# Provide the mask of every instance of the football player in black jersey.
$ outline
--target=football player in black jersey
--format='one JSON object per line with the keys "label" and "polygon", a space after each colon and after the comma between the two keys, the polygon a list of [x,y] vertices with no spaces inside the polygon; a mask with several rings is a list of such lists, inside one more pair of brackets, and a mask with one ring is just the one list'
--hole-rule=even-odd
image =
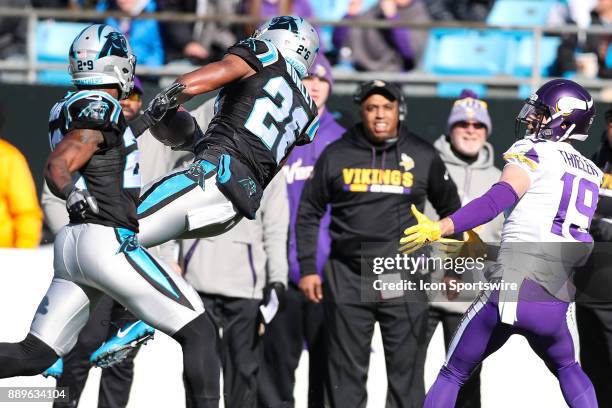
{"label": "football player in black jersey", "polygon": [[[181,344],[183,351],[184,376],[188,407],[218,406],[219,395],[204,395],[206,376],[200,343],[203,335],[214,335],[214,327],[205,314],[199,295],[168,266],[148,253],[137,241],[138,225],[136,210],[140,188],[139,159],[135,138],[125,120],[118,99],[125,98],[133,87],[135,58],[125,37],[110,25],[96,24],[84,29],[72,43],[70,50],[70,72],[78,91],[70,93],[52,108],[49,119],[49,137],[53,151],[47,163],[45,177],[52,192],[65,201],[71,220],[57,235],[54,245],[54,277],[46,294],[38,307],[27,337],[19,343],[0,343],[0,378],[38,374],[72,349],[91,309],[105,292],[128,308],[132,313],[171,336]],[[131,339],[134,325],[122,331],[122,338]]]}
{"label": "football player in black jersey", "polygon": [[[177,170],[149,184],[143,191],[138,208],[140,227],[139,240],[146,248],[176,238],[204,237],[219,234],[232,227],[243,217],[254,219],[263,190],[280,168],[294,146],[311,142],[318,128],[317,108],[301,81],[314,60],[319,48],[318,34],[311,25],[300,17],[283,16],[273,18],[258,29],[253,36],[230,47],[222,60],[212,63],[178,78],[175,84],[158,94],[143,115],[136,133],[150,126],[154,136],[177,149],[187,149],[196,152],[196,159],[193,164]],[[206,132],[202,132],[189,114],[178,107],[178,103],[196,95],[219,89],[214,116]]]}
{"label": "football player in black jersey", "polygon": [[[314,137],[319,125],[316,106],[301,81],[307,73],[317,54],[319,41],[315,29],[301,18],[290,16],[274,17],[264,24],[249,38],[229,48],[221,61],[212,63],[178,78],[175,83],[158,94],[138,121],[129,123],[137,136],[151,126],[151,133],[162,142],[175,148],[193,151],[197,155],[194,162],[154,181],[144,188],[138,208],[139,233],[137,238],[142,246],[151,247],[172,239],[213,236],[227,231],[243,217],[253,219],[258,208],[263,190],[282,166],[294,145],[309,143]],[[177,105],[193,96],[221,88],[215,104],[215,115],[205,133],[200,130],[193,117]],[[108,353],[106,359],[118,361],[122,358],[123,353]],[[109,342],[121,342],[116,336]]]}

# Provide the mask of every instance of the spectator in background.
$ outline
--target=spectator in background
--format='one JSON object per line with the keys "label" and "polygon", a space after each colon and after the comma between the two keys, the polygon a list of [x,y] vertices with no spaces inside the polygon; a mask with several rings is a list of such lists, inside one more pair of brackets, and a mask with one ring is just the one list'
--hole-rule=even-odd
{"label": "spectator in background", "polygon": [[427,0],[425,3],[432,19],[439,21],[452,21],[456,20],[463,21],[485,21],[495,1],[493,0]]}
{"label": "spectator in background", "polygon": [[[195,64],[200,65],[219,59],[226,50],[237,41],[236,36],[229,25],[218,22],[177,22],[168,21],[160,22],[162,36],[165,48],[167,62],[187,59]],[[231,15],[235,14],[240,0],[159,0],[159,11],[190,13],[194,13],[198,15]]]}
{"label": "spectator in background", "polygon": [[[63,373],[57,383],[57,387],[69,387],[70,392],[67,400],[59,399],[54,402],[54,408],[75,407],[78,403],[88,377],[91,364],[89,360],[91,354],[116,331],[115,326],[123,327],[128,323],[136,321],[136,318],[119,303],[105,295],[101,299],[91,314],[88,322],[79,335],[76,345],[63,359]],[[103,370],[101,375],[98,401],[99,407],[123,407],[127,405],[132,382],[135,353],[131,353],[126,359],[117,364]],[[158,141],[147,131],[137,139],[140,155],[140,172],[144,184],[173,168],[184,152],[175,152]],[[54,234],[69,222],[68,215],[64,201],[52,194],[45,183],[43,190],[42,201],[46,222]],[[119,101],[125,119],[129,121],[140,115],[144,90],[139,79],[135,77],[133,91],[129,97]],[[175,250],[175,244],[171,242],[153,248],[149,251],[177,269]]]}
{"label": "spectator in background", "polygon": [[[309,0],[249,0],[244,2],[244,8],[245,14],[261,17],[263,19],[267,19],[275,16],[284,15],[296,15],[306,19],[314,16]],[[250,36],[254,31],[257,25],[247,26],[245,36]],[[322,47],[319,51],[323,51]]]}
{"label": "spectator in background", "polygon": [[255,220],[244,219],[228,232],[215,237],[180,241],[185,279],[197,290],[204,304],[207,316],[213,323],[216,329],[216,339],[208,336],[202,338],[207,372],[205,393],[212,398],[219,395],[219,370],[223,368],[224,403],[227,408],[257,407],[257,378],[261,363],[261,336],[268,322],[260,313],[260,305],[272,305],[278,298],[278,308],[282,308],[287,282],[287,234],[289,222],[289,209],[286,186],[282,175],[277,175],[267,187]]}
{"label": "spectator in background", "polygon": [[612,266],[610,262],[612,235],[612,104],[605,113],[606,129],[602,134],[600,150],[592,157],[593,162],[604,172],[604,179],[599,191],[599,201],[589,230],[596,244],[589,260],[582,270],[576,273],[576,285],[579,289],[576,301],[576,317],[580,342],[580,356],[581,366],[593,383],[598,401],[600,407],[612,407],[612,383],[610,379],[612,368]]}
{"label": "spectator in background", "polygon": [[[333,39],[334,47],[340,51],[344,47],[349,48],[353,63],[358,70],[369,71],[389,71],[396,72],[412,70],[419,64],[426,45],[428,34],[427,30],[416,30],[399,27],[390,29],[338,27],[334,30]],[[378,4],[362,13],[361,0],[352,0],[345,19],[357,19],[361,17],[371,19],[385,19],[390,21],[405,20],[413,22],[430,22],[430,17],[424,4],[419,0],[380,0]]]}
{"label": "spectator in background", "polygon": [[113,26],[119,29],[128,39],[134,54],[138,56],[138,64],[142,66],[160,66],[164,64],[164,50],[160,33],[159,24],[156,20],[144,19],[132,19],[143,12],[153,12],[157,11],[157,7],[156,0],[102,0],[98,5],[96,9],[101,12],[106,11],[118,10],[123,12],[125,16],[119,19],[111,18],[106,19],[105,23]]}
{"label": "spectator in background", "polygon": [[[563,35],[563,40],[557,52],[557,58],[553,70],[554,75],[570,76],[577,75],[592,78],[596,76],[603,78],[612,78],[612,58],[606,63],[612,38],[612,34],[592,34],[584,36],[580,32],[578,35],[574,34]],[[601,25],[608,27],[612,30],[612,0],[598,0],[595,8],[591,13],[591,25]]]}
{"label": "spectator in background", "polygon": [[[486,103],[478,98],[473,92],[465,90],[454,103],[447,121],[447,133],[442,135],[435,141],[434,146],[445,164],[451,178],[456,183],[461,203],[467,203],[485,193],[491,185],[498,181],[502,172],[494,166],[494,154],[493,147],[487,140],[492,130],[492,126]],[[438,297],[431,298],[427,339],[428,344],[438,324],[442,323],[445,344],[447,351],[452,337],[459,326],[464,314],[478,294],[478,291],[462,291],[450,302],[445,293],[437,292]],[[463,386],[456,404],[457,408],[480,408],[480,367]],[[501,214],[491,221],[475,230],[486,243],[499,244],[501,237],[501,230],[504,219]],[[473,271],[467,271],[461,275],[445,276],[444,271],[434,271],[432,281],[459,279],[469,282],[481,281],[483,277]],[[433,209],[428,203],[425,213],[432,219],[436,219]]]}
{"label": "spectator in background", "polygon": [[[289,250],[289,284],[286,295],[286,306],[269,326],[263,339],[264,349],[264,358],[259,379],[259,394],[260,406],[267,407],[294,406],[294,398],[295,374],[305,343],[309,352],[309,361],[308,406],[312,408],[324,407],[324,389],[327,361],[325,323],[322,305],[308,301],[298,287],[300,278],[295,231],[299,201],[305,181],[310,177],[315,162],[327,145],[339,138],[346,131],[335,120],[325,105],[332,88],[333,80],[330,64],[322,54],[318,54],[315,61],[303,83],[317,106],[321,125],[313,142],[293,150],[283,168],[288,190],[290,215]],[[327,210],[321,221],[316,252],[316,273],[322,277],[323,266],[327,260],[330,249],[329,226],[330,216]]]}
{"label": "spectator in background", "polygon": [[[328,332],[328,395],[332,408],[364,408],[367,400],[366,385],[370,355],[370,347],[375,323],[379,322],[384,348],[388,386],[386,407],[421,407],[424,399],[424,375],[420,355],[426,352],[425,344],[428,305],[418,292],[375,290],[373,283],[379,276],[372,273],[372,258],[397,256],[397,238],[405,228],[416,223],[409,209],[412,203],[422,209],[427,198],[442,217],[461,207],[454,182],[446,176],[445,166],[433,147],[408,130],[401,88],[378,79],[362,84],[353,99],[358,103],[362,120],[324,150],[315,165],[311,178],[306,181],[300,201],[296,226],[298,257],[301,275],[300,287],[310,301],[323,303]],[[317,269],[319,226],[329,204],[331,208],[330,234],[332,251],[324,268],[325,279],[322,285]],[[397,269],[383,276],[387,282],[401,283],[403,275]]]}
{"label": "spectator in background", "polygon": [[[5,59],[14,56],[25,56],[26,52],[27,30],[27,18],[23,17],[0,17],[0,59]],[[0,0],[0,7],[17,8],[23,9],[31,6],[30,0]]]}
{"label": "spectator in background", "polygon": [[[0,247],[17,248],[33,248],[38,246],[42,233],[42,215],[37,196],[35,184],[26,159],[18,149],[7,141],[0,138]],[[0,132],[4,124],[4,111],[0,105]]]}

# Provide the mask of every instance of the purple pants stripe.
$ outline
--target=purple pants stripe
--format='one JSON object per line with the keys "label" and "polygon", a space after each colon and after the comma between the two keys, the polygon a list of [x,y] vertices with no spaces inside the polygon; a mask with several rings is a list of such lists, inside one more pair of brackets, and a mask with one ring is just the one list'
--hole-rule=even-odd
{"label": "purple pants stripe", "polygon": [[597,404],[595,393],[591,382],[577,363],[575,342],[567,322],[567,314],[569,303],[561,301],[551,296],[545,289],[535,282],[525,279],[520,288],[516,322],[512,325],[502,323],[498,311],[499,291],[483,292],[466,314],[451,343],[446,362],[428,393],[424,404],[424,408],[447,408],[454,407],[460,387],[466,382],[472,372],[483,360],[502,346],[512,334],[519,334],[525,337],[532,348],[558,378],[565,401],[572,408],[596,408]]}

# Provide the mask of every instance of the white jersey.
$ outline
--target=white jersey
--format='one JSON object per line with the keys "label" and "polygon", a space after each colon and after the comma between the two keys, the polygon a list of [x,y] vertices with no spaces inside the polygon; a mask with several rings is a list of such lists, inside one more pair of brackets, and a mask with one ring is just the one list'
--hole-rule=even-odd
{"label": "white jersey", "polygon": [[526,138],[516,142],[503,154],[507,165],[517,165],[527,171],[531,180],[531,186],[517,204],[508,210],[502,232],[502,241],[534,243],[541,242],[593,242],[588,230],[597,205],[598,197],[603,174],[593,162],[586,158],[568,143]]}

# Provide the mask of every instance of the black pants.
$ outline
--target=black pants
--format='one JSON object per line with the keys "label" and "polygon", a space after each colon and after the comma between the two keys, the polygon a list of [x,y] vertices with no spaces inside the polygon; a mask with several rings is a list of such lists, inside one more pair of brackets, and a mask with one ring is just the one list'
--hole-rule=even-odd
{"label": "black pants", "polygon": [[[437,326],[441,321],[443,330],[444,340],[446,350],[447,350],[457,329],[459,326],[463,317],[463,314],[454,313],[435,307],[430,307],[429,314],[427,336],[427,344],[429,344]],[[468,381],[462,387],[455,405],[456,408],[480,408],[481,404],[480,389],[480,378],[481,366],[478,366]],[[423,359],[423,364],[426,362]]]}
{"label": "black pants", "polygon": [[576,310],[577,323],[580,341],[580,352],[581,366],[593,383],[596,393],[598,402],[600,407],[612,407],[612,382],[611,378],[612,372],[612,304],[608,303],[596,304],[584,304],[576,303]]}
{"label": "black pants", "polygon": [[[73,407],[77,406],[88,376],[90,368],[89,357],[103,342],[116,333],[117,329],[116,325],[120,327],[137,319],[121,305],[108,296],[103,296],[94,310],[90,315],[88,322],[79,335],[76,345],[68,354],[63,357],[63,374],[57,382],[57,387],[69,387],[69,401],[57,401],[53,403],[53,408]],[[126,407],[133,378],[133,359],[137,353],[131,353],[124,361],[102,370],[98,401],[98,407]]]}
{"label": "black pants", "polygon": [[370,356],[370,348],[375,322],[379,323],[384,349],[388,386],[386,408],[421,408],[424,401],[424,369],[420,356],[426,352],[427,315],[428,305],[425,298],[419,301],[402,298],[391,301],[362,302],[362,281],[358,271],[354,271],[342,262],[330,258],[325,269],[325,282],[323,286],[324,297],[323,302],[329,335],[328,340],[328,366],[329,378],[327,390],[331,406],[335,408],[362,408],[366,406],[367,398],[366,386]]}
{"label": "black pants", "polygon": [[[217,344],[202,344],[207,350],[217,350],[216,363],[222,366],[224,386],[223,394],[226,408],[245,408],[256,407],[257,401],[257,378],[260,362],[260,340],[257,332],[259,307],[260,300],[252,299],[232,298],[221,296],[200,293],[206,312],[221,333],[216,340]],[[217,380],[217,390],[219,385]]]}
{"label": "black pants", "polygon": [[305,342],[309,351],[309,365],[308,408],[322,408],[324,404],[324,386],[327,375],[326,333],[323,306],[319,304],[309,302],[303,294],[294,284],[290,283],[286,294],[284,310],[280,312],[267,327],[263,340],[263,361],[260,368],[259,383],[259,402],[261,408],[293,407],[295,403],[293,396],[295,381],[295,371],[298,366]]}

